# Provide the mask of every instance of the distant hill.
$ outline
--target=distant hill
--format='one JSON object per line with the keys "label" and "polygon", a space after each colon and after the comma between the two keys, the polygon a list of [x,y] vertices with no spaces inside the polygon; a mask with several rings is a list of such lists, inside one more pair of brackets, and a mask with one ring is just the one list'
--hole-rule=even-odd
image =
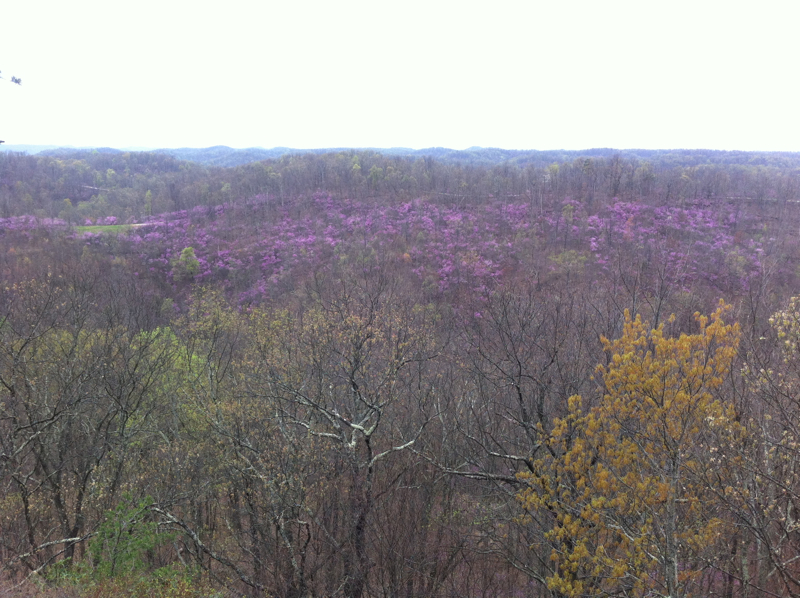
{"label": "distant hill", "polygon": [[28,154],[37,154],[41,152],[49,150],[70,149],[76,149],[73,147],[66,147],[55,145],[42,145],[20,144],[0,144],[0,151],[5,152],[16,152]]}
{"label": "distant hill", "polygon": [[203,165],[228,168],[265,160],[274,160],[290,154],[319,154],[343,152],[372,151],[388,156],[419,158],[432,158],[444,164],[455,164],[490,167],[504,164],[524,167],[529,165],[538,167],[572,162],[576,160],[618,157],[625,160],[634,160],[667,166],[690,167],[704,165],[737,165],[800,168],[800,152],[758,152],[691,149],[662,149],[658,150],[634,149],[596,148],[580,150],[517,150],[497,148],[472,147],[462,150],[439,147],[419,149],[401,148],[323,148],[303,149],[280,147],[268,149],[257,147],[239,149],[221,145],[204,148],[165,148],[148,150],[144,148],[82,148],[39,145],[0,145],[0,151],[7,151],[48,156],[79,158],[89,153],[109,154],[144,151],[162,154]]}
{"label": "distant hill", "polygon": [[284,147],[268,149],[258,147],[254,148],[237,149],[222,145],[205,148],[193,148],[159,149],[154,152],[169,155],[177,159],[191,161],[210,166],[231,167],[269,159],[275,159],[289,153],[305,153],[305,150],[296,150]]}
{"label": "distant hill", "polygon": [[237,149],[224,146],[215,146],[208,148],[184,148],[155,150],[180,159],[213,166],[230,167],[268,159],[277,159],[288,154],[315,154],[370,150],[386,155],[420,158],[429,157],[444,163],[455,163],[475,165],[493,165],[505,163],[513,163],[523,165],[531,163],[537,165],[568,161],[581,157],[601,157],[622,153],[618,149],[597,149],[573,151],[561,150],[546,151],[534,150],[510,150],[495,148],[472,147],[465,150],[457,150],[441,147],[435,147],[416,150],[408,148],[320,148],[302,149],[279,147],[270,149],[258,148]]}
{"label": "distant hill", "polygon": [[155,148],[144,147],[108,148],[86,147],[88,146],[81,147],[57,145],[12,144],[2,144],[0,147],[0,152],[16,152],[31,155],[47,153],[51,154],[54,152],[58,154],[65,152],[80,151],[91,151],[96,150],[101,151],[106,150],[123,152],[140,151],[140,152],[153,151]]}
{"label": "distant hill", "polygon": [[457,164],[489,167],[502,164],[542,166],[558,163],[572,162],[578,159],[607,158],[617,156],[623,159],[656,163],[668,166],[731,165],[800,167],[800,152],[756,152],[689,149],[672,149],[662,150],[595,148],[580,150],[513,150],[496,148],[471,147],[464,150],[436,147],[415,150],[408,148],[333,148],[299,149],[280,147],[270,149],[258,148],[236,149],[225,146],[215,146],[210,148],[198,149],[187,148],[155,150],[177,158],[207,165],[230,167],[268,159],[277,159],[288,154],[317,154],[371,150],[384,155],[418,158],[430,157],[444,164]]}

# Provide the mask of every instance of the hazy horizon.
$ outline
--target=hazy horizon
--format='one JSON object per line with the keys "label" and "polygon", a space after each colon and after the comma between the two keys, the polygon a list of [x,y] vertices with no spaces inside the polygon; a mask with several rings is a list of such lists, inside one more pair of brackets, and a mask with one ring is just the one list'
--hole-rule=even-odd
{"label": "hazy horizon", "polygon": [[761,150],[717,149],[705,147],[661,147],[653,148],[631,147],[586,147],[576,148],[554,147],[541,149],[531,148],[513,148],[490,146],[471,146],[464,148],[457,148],[442,146],[412,147],[395,146],[389,147],[344,146],[326,147],[255,146],[239,147],[221,144],[206,146],[194,146],[152,147],[135,146],[120,147],[95,145],[53,144],[13,144],[3,143],[0,147],[0,151],[26,151],[20,148],[35,149],[35,153],[42,151],[59,149],[74,150],[110,149],[120,151],[137,152],[147,152],[167,150],[206,150],[216,148],[224,148],[237,151],[250,150],[262,150],[269,151],[283,149],[302,152],[307,151],[373,150],[377,151],[386,150],[405,150],[416,152],[432,149],[455,151],[484,150],[495,150],[517,152],[590,152],[603,150],[625,152],[645,151],[649,152],[694,151],[758,153],[800,153],[800,150]]}
{"label": "hazy horizon", "polygon": [[[78,0],[70,4],[48,0],[10,5],[4,15],[9,26],[0,39],[0,138],[9,144],[103,147],[201,148],[222,145],[238,148],[467,148],[475,146],[510,149],[675,148],[752,151],[800,151],[800,121],[795,116],[793,28],[800,6],[786,1],[764,2],[756,8],[717,1],[646,4],[631,1],[551,3],[518,0],[488,5],[448,1],[377,5],[366,1],[286,3],[233,0],[222,7],[201,6],[181,0],[166,3],[150,0],[114,9],[100,0]],[[10,76],[22,78],[22,86],[12,85]]]}

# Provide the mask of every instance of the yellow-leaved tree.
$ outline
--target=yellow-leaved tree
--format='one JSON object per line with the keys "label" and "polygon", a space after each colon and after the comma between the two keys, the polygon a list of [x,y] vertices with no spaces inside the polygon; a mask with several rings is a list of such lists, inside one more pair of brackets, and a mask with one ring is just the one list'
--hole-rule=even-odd
{"label": "yellow-leaved tree", "polygon": [[744,433],[736,420],[733,408],[718,392],[737,352],[740,327],[722,322],[728,307],[722,303],[710,318],[696,314],[699,332],[670,338],[661,326],[655,329],[626,313],[622,337],[613,341],[603,339],[610,361],[597,369],[605,390],[595,405],[584,410],[582,397],[571,397],[568,416],[556,422],[543,457],[535,461],[532,471],[520,474],[526,485],[518,496],[531,519],[546,526],[551,549],[551,572],[547,579],[550,590],[558,596],[667,596],[677,598],[696,592],[700,573],[708,564],[703,555],[724,536],[727,524],[717,511],[701,474],[714,466],[714,456],[719,447]]}

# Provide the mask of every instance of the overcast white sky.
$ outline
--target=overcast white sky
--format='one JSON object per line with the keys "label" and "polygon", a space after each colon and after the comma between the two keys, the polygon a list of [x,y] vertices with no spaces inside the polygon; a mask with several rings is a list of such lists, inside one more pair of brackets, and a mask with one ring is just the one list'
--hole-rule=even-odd
{"label": "overcast white sky", "polygon": [[[204,147],[213,145],[310,148],[333,147],[447,147],[460,149],[475,145],[514,149],[685,148],[800,151],[798,1],[611,0],[485,1],[228,0],[212,2],[181,0],[7,0],[0,13],[0,138],[11,144],[56,144],[82,146]],[[10,84],[10,75],[22,78],[22,87]]]}

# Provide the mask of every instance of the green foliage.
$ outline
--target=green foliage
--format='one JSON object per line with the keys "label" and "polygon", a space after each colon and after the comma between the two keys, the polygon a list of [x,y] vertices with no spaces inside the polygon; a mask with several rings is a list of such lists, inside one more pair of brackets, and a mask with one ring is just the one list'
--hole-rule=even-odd
{"label": "green foliage", "polygon": [[89,546],[89,551],[94,567],[95,575],[100,578],[111,577],[141,571],[147,569],[146,554],[172,538],[170,534],[159,534],[157,522],[148,518],[149,513],[148,506],[153,500],[148,496],[136,503],[130,495],[126,494],[120,504],[108,513]]}
{"label": "green foliage", "polygon": [[[151,519],[148,507],[153,501],[149,496],[136,502],[127,492],[118,505],[107,512],[95,535],[90,542],[88,552],[90,560],[73,563],[71,559],[65,559],[49,567],[46,571],[46,581],[59,586],[74,585],[84,587],[110,579],[127,579],[145,574],[150,567],[147,556],[157,548],[173,539],[173,534],[159,533],[157,522]],[[153,572],[151,576],[166,578],[170,572],[159,569]]]}
{"label": "green foliage", "polygon": [[173,270],[172,268],[173,277],[176,281],[191,280],[195,275],[199,273],[200,264],[196,257],[194,248],[187,247],[183,249],[179,258],[173,262]]}
{"label": "green foliage", "polygon": [[126,225],[102,225],[80,226],[76,227],[76,231],[79,233],[91,232],[89,233],[124,233],[131,229],[130,225]]}
{"label": "green foliage", "polygon": [[152,501],[149,496],[137,502],[127,493],[119,505],[106,513],[106,517],[91,542],[88,551],[91,563],[84,561],[73,563],[68,558],[47,569],[46,581],[59,588],[76,588],[75,596],[120,596],[132,598],[186,598],[200,596],[219,596],[200,578],[197,570],[174,564],[170,566],[153,569],[148,561],[148,555],[173,539],[174,534],[159,532],[158,523],[150,518],[148,506]]}
{"label": "green foliage", "polygon": [[72,221],[74,214],[74,208],[71,200],[67,198],[62,201],[63,209],[59,213],[59,218],[69,223]]}

